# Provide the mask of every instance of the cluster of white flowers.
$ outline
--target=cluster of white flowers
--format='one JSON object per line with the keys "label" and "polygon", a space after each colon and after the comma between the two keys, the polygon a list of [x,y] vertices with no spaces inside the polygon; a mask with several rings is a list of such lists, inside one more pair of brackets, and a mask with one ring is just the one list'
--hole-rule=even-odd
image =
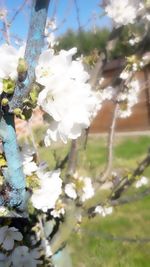
{"label": "cluster of white flowers", "polygon": [[47,239],[43,239],[42,241],[42,245],[45,252],[45,256],[48,257],[52,256],[53,254],[51,248],[51,247],[48,240]]}
{"label": "cluster of white flowers", "polygon": [[[119,92],[116,97],[117,88],[116,90],[113,86],[109,86],[100,91],[102,101],[107,100],[111,100],[115,97],[117,102],[119,103],[118,114],[117,116],[120,118],[125,118],[129,117],[132,113],[132,109],[135,104],[137,104],[140,90],[140,84],[138,80],[134,79],[132,79],[124,88],[124,90]],[[120,78],[124,80],[125,80],[130,76],[130,72],[127,70],[122,70],[124,71],[120,74]]]}
{"label": "cluster of white flowers", "polygon": [[[103,4],[106,13],[113,21],[115,27],[117,28],[123,25],[132,24],[134,24],[140,17],[140,21],[141,21],[147,24],[150,20],[150,16],[149,11],[150,5],[149,0],[148,1],[136,0],[125,0],[127,1],[121,0],[117,0],[119,1],[113,0],[105,0],[104,5]],[[135,40],[131,40],[131,45],[133,45],[138,41],[140,41],[137,39]]]}
{"label": "cluster of white flowers", "polygon": [[55,209],[56,202],[58,199],[62,191],[62,180],[60,177],[60,170],[55,170],[57,171],[41,173],[43,172],[38,173],[38,176],[40,180],[40,188],[35,190],[34,190],[33,194],[31,198],[32,203],[35,208],[38,209],[43,210],[41,211],[46,212],[50,209]]}
{"label": "cluster of white flowers", "polygon": [[19,58],[22,58],[24,54],[24,47],[22,47],[18,50],[12,46],[7,44],[4,44],[0,46],[0,57],[1,61],[0,76],[0,94],[2,93],[3,89],[3,79],[7,79],[16,80],[18,75],[17,69],[18,63]]}
{"label": "cluster of white flowers", "polygon": [[46,41],[48,44],[48,46],[52,48],[56,45],[58,45],[58,41],[57,43],[56,38],[53,31],[57,28],[56,25],[56,19],[47,19],[45,30],[45,35]]}
{"label": "cluster of white flowers", "polygon": [[135,183],[135,187],[138,188],[142,187],[143,185],[147,185],[149,182],[148,178],[144,176],[143,176],[139,179],[141,180],[139,180]]}
{"label": "cluster of white flowers", "polygon": [[55,206],[53,210],[52,209],[51,214],[54,218],[58,218],[65,214],[65,204],[61,201],[63,200],[58,199],[55,204]]}
{"label": "cluster of white flowers", "polygon": [[112,214],[113,210],[113,207],[109,206],[111,207],[104,207],[99,205],[95,208],[94,213],[100,214],[103,218],[104,217],[108,215]]}
{"label": "cluster of white flowers", "polygon": [[149,22],[150,20],[150,13],[149,12],[150,4],[149,0],[148,0],[144,2],[140,2],[139,7],[139,12],[143,20],[145,20],[145,22]]}
{"label": "cluster of white flowers", "polygon": [[35,162],[34,159],[35,150],[34,150],[30,148],[28,147],[30,146],[24,146],[21,152],[23,153],[21,153],[23,165],[23,171],[25,175],[29,176],[31,175],[38,170],[38,167]]}
{"label": "cluster of white flowers", "polygon": [[35,162],[35,156],[36,154],[35,149],[25,144],[22,148],[21,153],[23,164],[23,170],[25,175],[30,176],[33,174],[39,179],[39,182],[40,188],[34,190],[31,199],[33,206],[37,209],[39,209],[46,213],[49,209],[51,214],[54,218],[59,217],[60,217],[65,214],[65,206],[61,199],[58,199],[58,198],[62,191],[62,181],[60,177],[60,170],[56,170],[52,172],[48,171],[47,172],[48,167],[47,163],[43,162],[37,165]]}
{"label": "cluster of white flowers", "polygon": [[113,21],[115,25],[115,27],[119,27],[123,25],[126,25],[130,23],[134,23],[137,16],[138,11],[140,6],[139,7],[140,1],[138,0],[125,0],[127,1],[121,0],[108,0],[106,5],[105,8],[104,8],[107,14]]}
{"label": "cluster of white flowers", "polygon": [[90,124],[92,119],[97,113],[100,107],[100,94],[92,91],[90,86],[87,82],[89,76],[87,72],[85,72],[81,60],[72,60],[73,55],[77,52],[77,48],[73,48],[68,51],[62,50],[56,55],[54,55],[54,51],[49,49],[43,52],[40,57],[35,73],[36,73],[36,81],[45,87],[39,94],[38,99],[38,105],[50,116],[51,120],[50,126],[48,130],[45,138],[45,142],[46,146],[50,145],[51,140],[56,141],[62,140],[66,144],[68,139],[75,139],[80,136],[83,129],[88,128]]}
{"label": "cluster of white flowers", "polygon": [[107,100],[111,100],[115,94],[115,89],[111,86],[109,86],[105,88],[101,90],[100,89],[101,100],[103,101]]}
{"label": "cluster of white flowers", "polygon": [[129,117],[130,116],[132,112],[132,108],[138,101],[138,97],[140,89],[140,85],[138,80],[132,80],[128,85],[128,86],[124,91],[119,93],[117,97],[117,100],[120,104],[120,108],[118,110],[118,117],[123,118]]}
{"label": "cluster of white flowers", "polygon": [[94,194],[94,190],[92,185],[91,178],[87,177],[84,177],[76,175],[75,174],[73,182],[66,184],[65,188],[65,192],[67,196],[73,199],[76,199],[78,197],[83,202],[88,199],[92,197]]}
{"label": "cluster of white flowers", "polygon": [[150,52],[149,51],[145,53],[143,54],[145,55],[143,55],[141,60],[144,66],[149,64],[150,62]]}
{"label": "cluster of white flowers", "polygon": [[141,37],[140,36],[136,36],[130,39],[129,38],[129,43],[132,47],[133,46],[141,41]]}

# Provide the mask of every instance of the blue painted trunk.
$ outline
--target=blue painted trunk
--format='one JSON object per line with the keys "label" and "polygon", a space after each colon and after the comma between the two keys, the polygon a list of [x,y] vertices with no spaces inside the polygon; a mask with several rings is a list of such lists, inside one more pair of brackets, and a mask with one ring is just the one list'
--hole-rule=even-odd
{"label": "blue painted trunk", "polygon": [[27,78],[21,88],[17,87],[14,93],[14,95],[12,99],[9,104],[10,112],[13,112],[13,109],[22,106],[22,101],[28,94],[31,89],[31,85],[34,80],[34,73],[35,67],[36,65],[44,43],[44,34],[47,15],[48,8],[50,1],[51,0],[32,0],[31,16],[29,30],[25,53],[25,59],[27,63],[28,67],[28,73]]}
{"label": "blue painted trunk", "polygon": [[14,116],[12,114],[8,114],[4,115],[0,122],[0,135],[2,139],[3,145],[4,150],[7,162],[8,168],[4,170],[5,180],[6,185],[10,185],[6,187],[7,192],[3,192],[6,194],[0,196],[0,203],[4,205],[6,204],[10,206],[11,207],[17,207],[22,210],[25,206],[24,199],[25,201],[25,178],[23,172],[21,159],[17,142],[15,129],[14,124]]}
{"label": "blue painted trunk", "polygon": [[33,0],[32,3],[30,24],[28,37],[25,54],[25,59],[28,65],[28,73],[27,78],[24,84],[23,83],[16,87],[14,94],[12,98],[9,103],[9,112],[10,113],[1,114],[0,129],[0,136],[2,139],[4,150],[5,155],[7,160],[8,168],[2,171],[5,177],[6,190],[1,194],[0,199],[0,205],[7,205],[11,207],[16,207],[21,210],[25,209],[26,196],[25,195],[25,179],[22,168],[22,164],[18,147],[15,130],[14,123],[14,118],[13,114],[8,114],[13,113],[13,109],[17,107],[21,108],[23,100],[29,92],[31,88],[30,87],[33,81],[34,77],[34,70],[43,45],[44,39],[44,32],[47,14],[48,7],[50,0]]}

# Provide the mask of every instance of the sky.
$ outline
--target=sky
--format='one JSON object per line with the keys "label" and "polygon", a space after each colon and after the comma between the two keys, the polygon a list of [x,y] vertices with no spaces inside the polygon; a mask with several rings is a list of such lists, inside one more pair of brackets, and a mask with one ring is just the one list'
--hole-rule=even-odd
{"label": "sky", "polygon": [[[103,14],[103,10],[100,8],[99,4],[102,0],[51,0],[50,2],[48,14],[49,18],[56,17],[58,29],[56,32],[56,36],[62,35],[68,29],[78,30],[79,26],[83,29],[87,30],[90,29],[94,30],[96,26],[101,27],[111,27],[111,23],[109,19],[104,16],[101,18],[99,17]],[[11,29],[14,34],[19,36],[23,39],[26,39],[30,14],[30,10],[28,6],[22,10],[22,11],[16,18],[13,24]],[[0,8],[7,8],[9,13],[8,13],[11,18],[15,11],[21,4],[25,0],[0,0]]]}

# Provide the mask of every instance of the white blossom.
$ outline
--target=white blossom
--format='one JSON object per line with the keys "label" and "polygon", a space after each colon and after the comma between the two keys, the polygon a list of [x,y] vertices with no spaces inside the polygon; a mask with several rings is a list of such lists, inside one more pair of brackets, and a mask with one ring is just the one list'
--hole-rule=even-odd
{"label": "white blossom", "polygon": [[92,197],[94,194],[94,190],[92,185],[91,178],[87,177],[84,177],[83,179],[84,183],[83,190],[83,195],[82,193],[81,198],[82,202],[83,202],[88,199]]}
{"label": "white blossom", "polygon": [[59,170],[55,170],[57,171],[43,173],[43,175],[41,172],[39,176],[40,180],[40,185],[41,183],[40,189],[38,189],[34,191],[32,196],[31,199],[33,205],[36,209],[40,209],[44,212],[47,212],[48,209],[53,209],[55,208],[55,204],[58,198],[62,191],[62,181],[60,177],[60,172]]}
{"label": "white blossom", "polygon": [[6,216],[8,212],[7,208],[5,206],[1,206],[0,209],[0,218],[2,216]]}
{"label": "white blossom", "polygon": [[37,267],[37,265],[42,263],[42,261],[38,260],[40,258],[40,254],[38,250],[37,249],[33,249],[29,251],[29,248],[25,246],[19,246],[15,248],[11,256],[11,260],[13,265],[13,267]]}
{"label": "white blossom", "polygon": [[149,8],[150,6],[149,1],[146,2],[145,0],[145,4],[141,2],[140,1],[139,8],[140,6],[139,11],[140,16],[141,14],[141,19],[146,20],[149,22],[150,20]]}
{"label": "white blossom", "polygon": [[33,156],[26,156],[24,160],[23,161],[23,171],[25,175],[29,176],[33,174],[33,173],[37,171],[38,168],[36,164],[33,160]]}
{"label": "white blossom", "polygon": [[102,90],[100,90],[101,100],[101,101],[110,100],[112,99],[115,94],[115,89],[111,86],[109,86],[107,87]]}
{"label": "white blossom", "polygon": [[14,227],[8,227],[7,225],[0,228],[0,244],[2,244],[2,246],[5,250],[9,250],[8,251],[13,249],[14,245],[14,241],[16,240],[17,241],[21,241],[23,237],[21,233]]}
{"label": "white blossom", "polygon": [[104,76],[103,78],[102,76],[99,81],[99,85],[101,86],[105,80]]}
{"label": "white blossom", "polygon": [[99,214],[103,217],[107,216],[108,215],[112,214],[113,210],[113,207],[109,206],[111,207],[104,207],[100,205],[99,205],[95,208],[94,212]]}
{"label": "white blossom", "polygon": [[56,41],[56,38],[53,31],[57,28],[56,25],[56,19],[50,19],[48,18],[46,22],[45,33],[45,37],[46,41],[48,44],[48,46],[52,48],[56,45],[58,45],[58,41]]}
{"label": "white blossom", "polygon": [[56,18],[51,19],[47,18],[46,25],[46,27],[45,31],[46,29],[46,33],[47,35],[47,31],[50,30],[55,30],[57,27]]}
{"label": "white blossom", "polygon": [[66,184],[65,189],[65,191],[66,195],[72,199],[76,199],[77,197],[76,188],[74,183],[68,183],[70,184]]}
{"label": "white blossom", "polygon": [[129,39],[129,44],[132,46],[136,45],[135,44],[140,42],[141,41],[141,37],[140,36],[136,36],[136,37]]}
{"label": "white blossom", "polygon": [[25,161],[23,161],[23,171],[25,175],[30,176],[35,172],[36,172],[38,168],[36,164],[33,160],[34,159],[30,157],[25,159],[27,160]]}
{"label": "white blossom", "polygon": [[138,188],[139,188],[144,185],[147,185],[149,181],[147,177],[143,176],[139,179],[141,180],[139,180],[135,183],[135,187]]}
{"label": "white blossom", "polygon": [[33,174],[35,172],[36,172],[38,168],[35,162],[34,161],[35,149],[28,146],[29,145],[24,145],[21,151],[21,154],[23,166],[23,171],[25,175],[29,176]]}
{"label": "white blossom", "polygon": [[56,38],[53,32],[51,33],[49,33],[46,38],[46,42],[48,43],[49,47],[53,48],[55,46],[59,44],[57,40],[56,42]]}
{"label": "white blossom", "polygon": [[132,112],[131,107],[126,107],[128,108],[124,110],[120,109],[118,111],[118,117],[124,119],[125,118],[129,118],[127,117],[131,116]]}
{"label": "white blossom", "polygon": [[132,69],[135,73],[138,69],[138,64],[137,63],[133,63],[132,65]]}
{"label": "white blossom", "polygon": [[129,71],[125,70],[123,70],[120,75],[119,77],[124,80],[125,80],[129,77],[130,73]]}
{"label": "white blossom", "polygon": [[145,18],[149,21],[150,21],[150,14],[146,13],[148,14],[145,14]]}
{"label": "white blossom", "polygon": [[58,199],[56,203],[55,204],[55,208],[51,211],[51,215],[55,218],[59,218],[63,215],[65,214],[65,206],[62,202],[62,201]]}
{"label": "white blossom", "polygon": [[140,90],[140,84],[138,80],[133,80],[128,84],[128,88],[122,92],[119,93],[117,97],[118,102],[120,102],[120,108],[118,110],[118,117],[123,118],[129,117],[131,115],[133,106],[138,103],[138,97]]}
{"label": "white blossom", "polygon": [[16,80],[18,75],[17,70],[18,62],[19,58],[23,57],[24,51],[24,47],[22,47],[18,50],[12,46],[7,44],[4,44],[0,46],[0,57],[1,61],[0,72],[0,79],[2,82],[2,79],[7,79],[11,78],[12,80]]}
{"label": "white blossom", "polygon": [[61,50],[58,55],[54,55],[54,50],[47,50],[42,53],[39,59],[38,67],[37,65],[36,70],[36,78],[37,82],[45,86],[45,87],[40,93],[38,97],[38,105],[49,115],[51,119],[51,123],[49,128],[47,131],[45,139],[45,145],[47,146],[51,144],[51,141],[57,141],[61,140],[66,144],[68,139],[75,139],[79,137],[83,129],[88,128],[93,118],[97,113],[101,105],[101,97],[100,93],[92,91],[90,85],[86,83],[89,77],[88,73],[84,71],[84,69],[81,60],[72,60],[72,56],[77,52],[76,48],[73,48],[68,51]]}
{"label": "white blossom", "polygon": [[150,52],[146,52],[142,57],[142,61],[144,65],[146,65],[150,63]]}
{"label": "white blossom", "polygon": [[76,199],[78,196],[82,202],[90,198],[94,195],[94,190],[92,185],[91,178],[87,177],[84,177],[80,176],[78,177],[74,177],[74,179],[72,183],[66,184],[65,188],[65,192],[67,196],[73,199]]}
{"label": "white blossom", "polygon": [[51,248],[51,247],[48,240],[47,239],[45,240],[46,239],[42,240],[42,245],[41,243],[42,246],[46,257],[51,257],[53,254]]}
{"label": "white blossom", "polygon": [[109,0],[108,2],[107,0],[107,5],[105,6],[105,10],[108,16],[114,21],[115,25],[115,27],[119,27],[123,25],[126,25],[130,23],[134,24],[139,8],[139,0]]}

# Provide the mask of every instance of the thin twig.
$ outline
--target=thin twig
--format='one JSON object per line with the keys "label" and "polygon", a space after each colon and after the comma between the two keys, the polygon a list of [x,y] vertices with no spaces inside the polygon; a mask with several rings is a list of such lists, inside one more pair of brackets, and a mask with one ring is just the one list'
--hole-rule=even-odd
{"label": "thin twig", "polygon": [[24,0],[17,10],[16,11],[12,18],[11,19],[9,23],[10,27],[12,23],[15,19],[16,19],[17,15],[21,12],[25,5],[28,1],[29,0]]}
{"label": "thin twig", "polygon": [[95,90],[97,86],[99,80],[102,74],[105,63],[105,57],[104,53],[102,53],[99,58],[97,62],[90,72],[89,75],[90,73],[90,78],[89,82],[92,88]]}
{"label": "thin twig", "polygon": [[124,197],[118,199],[110,200],[109,204],[112,206],[116,206],[123,205],[130,203],[132,203],[140,200],[144,198],[145,197],[150,195],[150,188],[147,189],[143,192],[141,192],[137,193],[132,196],[128,196]]}
{"label": "thin twig", "polygon": [[[68,3],[68,5],[64,14],[64,17],[63,18],[54,30],[51,31],[54,32],[55,32],[59,30],[67,20],[67,18],[68,18],[71,11],[73,7],[73,1],[75,0],[69,0]],[[52,13],[51,19],[54,19],[54,15],[56,15],[56,11],[54,11],[58,9],[56,9],[56,5],[55,4],[53,15]]]}
{"label": "thin twig", "polygon": [[33,132],[32,126],[31,125],[31,121],[27,121],[27,126],[29,135],[31,139],[32,144],[36,152],[36,157],[39,164],[40,162],[40,157],[37,145]]}
{"label": "thin twig", "polygon": [[80,11],[77,0],[74,0],[75,7],[76,13],[76,17],[78,25],[78,31],[81,32],[81,28],[80,15]]}
{"label": "thin twig", "polygon": [[89,128],[85,129],[84,141],[83,148],[85,151],[87,147],[89,133],[90,127],[87,127]]}
{"label": "thin twig", "polygon": [[128,189],[128,187],[132,185],[134,182],[137,176],[140,176],[150,164],[150,151],[149,149],[148,154],[145,158],[141,163],[139,163],[138,167],[135,169],[131,177],[130,176],[130,180],[128,176],[126,176],[124,177],[117,186],[118,187],[115,187],[110,197],[111,200],[115,200],[119,198],[120,198],[121,194]]}
{"label": "thin twig", "polygon": [[10,37],[9,28],[10,26],[7,20],[7,18],[5,15],[3,22],[3,32],[5,39],[8,45],[9,43],[10,45]]}
{"label": "thin twig", "polygon": [[143,192],[139,192],[131,196],[128,196],[113,200],[106,201],[100,202],[93,206],[89,208],[85,209],[84,214],[85,217],[88,213],[88,217],[91,218],[96,216],[95,210],[96,206],[100,206],[105,207],[107,205],[109,205],[113,207],[125,205],[127,204],[136,202],[142,200],[144,197],[149,196],[150,196],[150,188],[147,189]]}
{"label": "thin twig", "polygon": [[72,140],[71,145],[70,151],[69,154],[68,162],[67,175],[72,175],[75,171],[76,167],[77,153],[77,140]]}
{"label": "thin twig", "polygon": [[103,174],[100,178],[100,182],[105,182],[107,179],[109,175],[112,168],[113,154],[113,148],[114,142],[115,130],[117,118],[117,114],[119,105],[120,104],[116,103],[114,109],[112,120],[112,122],[110,128],[110,132],[108,138],[108,151],[107,164],[106,166]]}
{"label": "thin twig", "polygon": [[[130,237],[120,236],[116,236],[113,234],[101,232],[102,231],[96,232],[97,231],[92,231],[90,234],[88,231],[88,235],[97,236],[95,237],[99,236],[104,239],[109,240],[121,242],[136,243],[149,243],[150,241],[150,237],[132,237],[134,238]],[[87,231],[86,229],[86,233],[87,235]],[[82,231],[83,233],[83,228]]]}
{"label": "thin twig", "polygon": [[43,224],[43,220],[42,215],[38,215],[38,219],[40,228],[41,236],[43,248],[45,252],[46,255],[47,247],[47,239],[46,238],[44,229]]}
{"label": "thin twig", "polygon": [[56,165],[54,169],[63,169],[65,166],[67,162],[69,157],[69,152],[63,159],[57,162],[56,161]]}

